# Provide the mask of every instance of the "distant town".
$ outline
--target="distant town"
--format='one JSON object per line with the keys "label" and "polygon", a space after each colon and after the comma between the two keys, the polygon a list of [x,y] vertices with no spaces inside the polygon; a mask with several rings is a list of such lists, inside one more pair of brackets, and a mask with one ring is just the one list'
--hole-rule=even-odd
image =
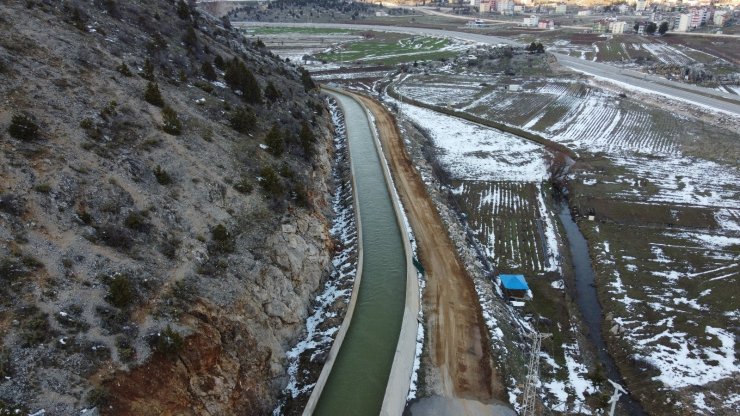
{"label": "distant town", "polygon": [[[655,1],[641,0],[606,5],[588,1],[568,2],[541,2],[530,0],[469,0],[471,1],[441,2],[435,4],[444,7],[452,7],[457,14],[479,13],[483,19],[472,22],[471,25],[484,26],[488,24],[486,17],[494,18],[499,17],[511,19],[519,15],[524,15],[519,26],[541,29],[554,29],[561,24],[567,26],[567,18],[572,17],[591,20],[590,29],[595,33],[612,33],[663,34],[667,32],[685,32],[700,31],[722,35],[724,27],[732,26],[736,17],[736,10],[740,2],[736,0],[719,2],[713,1]],[[436,3],[415,3],[415,4],[432,6]]]}

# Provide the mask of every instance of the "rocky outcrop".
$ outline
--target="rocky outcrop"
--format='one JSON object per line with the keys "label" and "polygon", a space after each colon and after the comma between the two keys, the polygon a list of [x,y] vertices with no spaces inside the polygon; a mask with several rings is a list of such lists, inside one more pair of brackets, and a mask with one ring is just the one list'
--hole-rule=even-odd
{"label": "rocky outcrop", "polygon": [[[104,414],[264,414],[270,411],[287,380],[285,353],[300,335],[314,293],[328,274],[332,243],[329,231],[331,172],[331,125],[324,104],[305,73],[179,1],[99,1],[3,2],[0,11],[0,67],[0,241],[0,408],[32,413],[43,409],[49,414],[76,414],[95,407]],[[167,110],[148,94],[155,83]],[[246,85],[256,89],[245,95]]]}

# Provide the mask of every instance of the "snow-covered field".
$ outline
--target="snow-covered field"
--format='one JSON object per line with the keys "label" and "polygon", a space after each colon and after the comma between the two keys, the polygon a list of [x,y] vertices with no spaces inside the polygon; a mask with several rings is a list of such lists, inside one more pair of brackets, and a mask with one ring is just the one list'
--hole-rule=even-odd
{"label": "snow-covered field", "polygon": [[443,153],[440,158],[456,179],[499,181],[540,182],[547,177],[547,169],[544,159],[545,151],[543,147],[510,134],[437,113],[433,111],[407,104],[399,103],[398,107],[402,114],[428,133]]}
{"label": "snow-covered field", "polygon": [[[441,79],[410,75],[395,91],[422,102],[437,105],[444,99],[455,109],[527,129],[575,150],[588,163],[594,161],[594,168],[579,170],[576,179],[589,194],[630,204],[637,213],[653,206],[676,207],[675,216],[690,215],[678,211],[691,208],[695,219],[683,228],[665,224],[628,228],[591,223],[590,241],[597,245],[595,268],[608,293],[605,306],[613,315],[614,323],[621,326],[620,335],[633,358],[649,370],[644,380],[630,382],[639,394],[662,383],[662,391],[679,392],[677,400],[662,405],[693,414],[738,414],[740,410],[740,389],[725,386],[740,375],[735,354],[740,308],[732,293],[740,277],[740,176],[737,133],[727,129],[738,119],[730,119],[727,126],[715,126],[581,83],[562,79],[514,80],[522,86],[519,92],[503,91],[494,76],[484,84],[472,82],[459,89]],[[490,133],[459,120],[407,105],[401,105],[402,113],[414,119],[429,132],[436,145],[445,150],[440,159],[461,182],[456,191],[478,210],[503,219],[522,214],[533,219],[538,215],[527,211],[534,201],[508,182],[534,183],[544,178],[545,169],[528,156],[536,152],[513,141],[505,146],[497,146],[503,133]],[[499,224],[476,220],[471,214],[471,225],[486,244],[489,256],[502,256],[507,260],[496,265],[542,269],[541,255],[521,256],[526,252],[541,253],[538,235],[522,237]],[[681,59],[680,52],[654,44],[645,49],[667,60]],[[543,388],[564,391],[564,379],[543,381]],[[475,180],[496,181],[487,188],[471,190]],[[718,383],[724,386],[718,392],[705,391]],[[524,221],[517,228],[532,229],[532,225]],[[568,374],[579,373],[568,364]]]}
{"label": "snow-covered field", "polygon": [[695,61],[675,47],[663,44],[655,43],[644,43],[641,47],[647,50],[661,62],[666,64],[685,65],[691,64]]}

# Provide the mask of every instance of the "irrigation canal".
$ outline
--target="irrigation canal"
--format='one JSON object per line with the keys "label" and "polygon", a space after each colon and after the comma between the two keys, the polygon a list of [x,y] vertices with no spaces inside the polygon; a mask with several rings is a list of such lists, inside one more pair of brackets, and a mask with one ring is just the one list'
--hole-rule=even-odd
{"label": "irrigation canal", "polygon": [[404,310],[407,270],[407,264],[401,232],[369,122],[364,109],[353,99],[340,94],[332,94],[339,103],[344,113],[349,144],[361,238],[362,259],[359,272],[360,279],[356,302],[348,329],[319,398],[314,415],[359,415],[376,416],[380,413],[399,337]]}

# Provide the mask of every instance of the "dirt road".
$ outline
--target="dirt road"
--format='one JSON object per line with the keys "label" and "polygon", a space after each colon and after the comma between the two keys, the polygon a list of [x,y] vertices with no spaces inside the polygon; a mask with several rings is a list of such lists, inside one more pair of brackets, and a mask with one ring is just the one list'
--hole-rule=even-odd
{"label": "dirt road", "polygon": [[393,116],[377,102],[369,98],[355,95],[374,114],[382,145],[393,174],[394,180],[418,243],[419,256],[426,272],[427,285],[422,301],[427,324],[427,335],[425,339],[434,371],[430,371],[434,379],[426,381],[435,394],[446,397],[470,399],[485,403],[506,399],[503,386],[496,374],[490,354],[489,343],[478,300],[471,280],[460,261],[455,248],[441,219],[407,153]]}

